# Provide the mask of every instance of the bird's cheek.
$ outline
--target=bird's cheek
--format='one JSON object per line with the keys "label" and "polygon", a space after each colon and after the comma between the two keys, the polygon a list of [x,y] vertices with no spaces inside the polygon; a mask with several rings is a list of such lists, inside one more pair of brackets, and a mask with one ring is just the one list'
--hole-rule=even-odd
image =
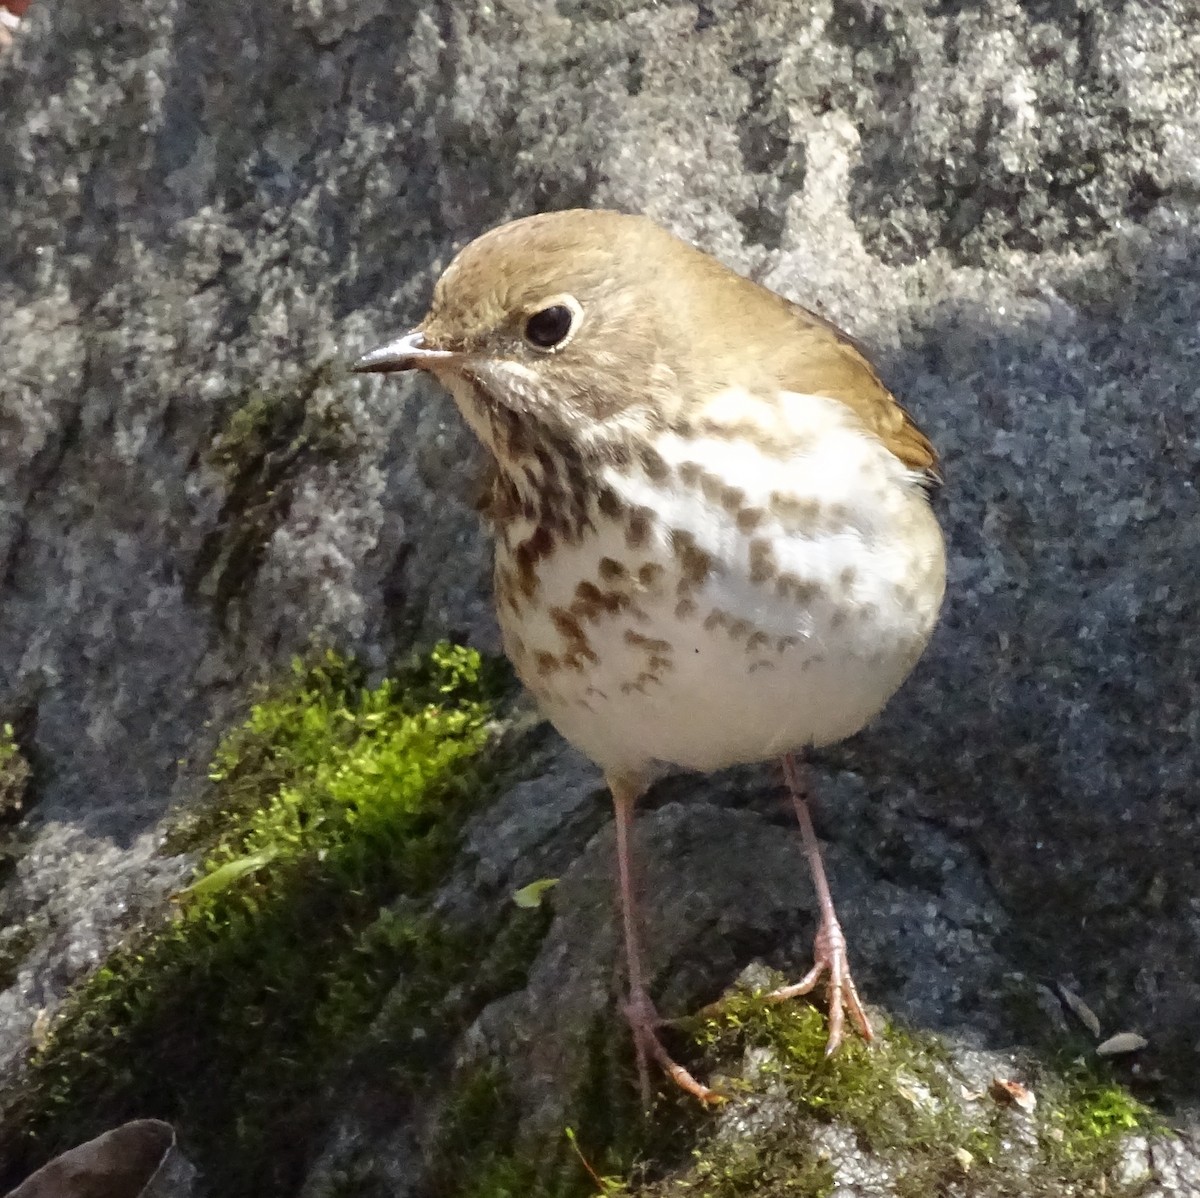
{"label": "bird's cheek", "polygon": [[490,447],[492,439],[491,424],[486,397],[478,383],[453,371],[431,372],[432,377],[449,393],[473,433],[486,445]]}

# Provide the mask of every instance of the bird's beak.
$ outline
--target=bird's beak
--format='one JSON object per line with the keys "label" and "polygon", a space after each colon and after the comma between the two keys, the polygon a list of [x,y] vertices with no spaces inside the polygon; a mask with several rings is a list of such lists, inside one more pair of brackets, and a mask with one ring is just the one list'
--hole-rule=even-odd
{"label": "bird's beak", "polygon": [[432,348],[426,345],[423,332],[418,328],[395,340],[366,353],[353,364],[352,371],[360,373],[382,373],[406,371],[414,369],[428,369],[436,363],[456,357],[454,352]]}

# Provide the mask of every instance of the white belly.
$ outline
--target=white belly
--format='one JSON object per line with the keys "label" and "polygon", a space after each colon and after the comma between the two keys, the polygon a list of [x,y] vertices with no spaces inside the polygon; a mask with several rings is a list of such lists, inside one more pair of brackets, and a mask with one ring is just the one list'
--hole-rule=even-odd
{"label": "white belly", "polygon": [[[536,597],[514,597],[512,552],[521,541],[519,528],[500,539],[497,562],[499,616],[507,651],[558,731],[609,772],[647,773],[658,763],[704,771],[849,737],[875,716],[914,666],[933,628],[944,586],[944,549],[926,499],[901,466],[878,442],[840,426],[791,459],[766,458],[751,445],[719,439],[659,442],[669,475],[652,480],[642,469],[609,470],[602,480],[632,513],[627,517],[594,513],[592,527],[575,543],[558,545],[540,565]],[[712,484],[718,470],[723,478],[736,479],[738,496],[721,496]],[[707,494],[692,467],[708,468]]]}

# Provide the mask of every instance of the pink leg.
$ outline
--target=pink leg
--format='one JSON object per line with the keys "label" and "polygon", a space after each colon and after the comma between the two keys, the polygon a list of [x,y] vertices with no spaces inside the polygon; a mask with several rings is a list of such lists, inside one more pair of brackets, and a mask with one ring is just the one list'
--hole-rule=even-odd
{"label": "pink leg", "polygon": [[659,1039],[656,1029],[661,1022],[644,983],[637,921],[635,889],[632,874],[632,855],[630,841],[635,804],[644,788],[628,779],[613,777],[608,779],[615,810],[620,903],[622,912],[629,990],[629,996],[624,1011],[633,1035],[636,1051],[640,1088],[644,1106],[649,1109],[651,1096],[648,1062],[651,1057],[677,1085],[704,1103],[720,1101],[721,1096],[695,1079],[687,1070],[673,1061]]}
{"label": "pink leg", "polygon": [[829,1033],[826,1050],[827,1055],[835,1052],[842,1039],[846,1011],[866,1041],[873,1040],[873,1033],[848,966],[845,938],[836,915],[806,797],[807,791],[803,771],[794,754],[788,753],[783,760],[785,777],[800,826],[805,853],[813,880],[821,915],[814,946],[814,966],[797,984],[778,989],[767,996],[770,1001],[781,1001],[812,992],[824,973],[828,973]]}

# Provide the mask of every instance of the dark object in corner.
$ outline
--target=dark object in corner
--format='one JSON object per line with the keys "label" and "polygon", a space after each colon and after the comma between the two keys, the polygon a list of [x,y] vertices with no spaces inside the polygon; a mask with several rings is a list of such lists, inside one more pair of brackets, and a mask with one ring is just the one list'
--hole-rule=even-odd
{"label": "dark object in corner", "polygon": [[177,1150],[175,1131],[169,1123],[146,1119],[129,1122],[59,1156],[40,1169],[9,1194],[6,1198],[190,1198],[195,1169]]}

